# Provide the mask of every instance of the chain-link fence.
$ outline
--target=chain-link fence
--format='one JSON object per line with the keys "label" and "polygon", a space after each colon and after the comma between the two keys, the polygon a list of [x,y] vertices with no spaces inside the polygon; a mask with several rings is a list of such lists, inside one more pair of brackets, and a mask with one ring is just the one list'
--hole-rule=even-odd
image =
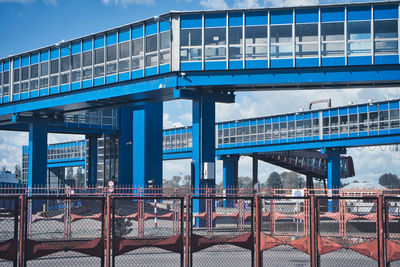
{"label": "chain-link fence", "polygon": [[385,198],[385,204],[384,202],[386,212],[385,215],[385,237],[386,257],[386,261],[389,267],[389,263],[391,267],[400,267],[400,199],[393,197]]}
{"label": "chain-link fence", "polygon": [[17,266],[18,236],[19,197],[6,196],[4,197],[0,197],[0,266]]}
{"label": "chain-link fence", "polygon": [[259,226],[260,230],[258,234],[260,239],[259,245],[260,253],[260,266],[310,266],[309,245],[310,232],[309,215],[309,200],[306,198],[298,197],[294,198],[286,197],[277,198],[273,197],[260,197],[258,205],[258,217],[260,221]]}
{"label": "chain-link fence", "polygon": [[192,214],[191,219],[192,225],[190,239],[190,261],[193,266],[254,266],[254,248],[253,213],[254,199],[246,197],[193,197],[191,205]]}
{"label": "chain-link fence", "polygon": [[325,197],[317,198],[316,205],[318,237],[318,250],[320,266],[355,266],[355,264],[366,267],[378,265],[378,226],[377,222],[378,214],[378,199],[375,197],[365,197],[361,198],[353,197],[335,197],[329,198]]}
{"label": "chain-link fence", "polygon": [[183,266],[184,254],[184,198],[164,197],[157,198],[145,197],[141,198],[137,197],[112,197],[112,266]]}
{"label": "chain-link fence", "polygon": [[104,213],[105,205],[104,198],[92,197],[28,197],[25,215],[26,219],[26,225],[24,245],[25,249],[24,254],[25,265],[32,266],[100,266],[104,265]]}

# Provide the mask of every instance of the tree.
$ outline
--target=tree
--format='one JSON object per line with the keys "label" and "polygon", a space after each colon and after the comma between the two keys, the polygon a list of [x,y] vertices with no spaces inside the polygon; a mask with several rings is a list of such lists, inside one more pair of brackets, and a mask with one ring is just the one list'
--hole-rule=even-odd
{"label": "tree", "polygon": [[250,177],[246,176],[247,177],[238,177],[238,186],[243,188],[244,187],[252,187],[252,179]]}
{"label": "tree", "polygon": [[84,187],[84,177],[82,167],[78,167],[76,172],[75,176],[74,176],[78,187]]}
{"label": "tree", "polygon": [[65,184],[72,187],[75,187],[74,175],[73,167],[68,167],[67,169],[67,173],[65,179]]}
{"label": "tree", "polygon": [[20,180],[21,178],[21,166],[18,164],[15,165],[14,173],[17,179]]}
{"label": "tree", "polygon": [[381,176],[380,176],[379,180],[379,184],[380,184],[385,187],[390,188],[399,188],[400,186],[400,180],[397,176],[397,175],[390,173],[386,173]]}
{"label": "tree", "polygon": [[284,183],[284,187],[287,188],[302,188],[305,184],[304,178],[301,177],[298,173],[294,172],[288,172],[286,175],[286,177]]}
{"label": "tree", "polygon": [[181,180],[181,176],[176,175],[172,177],[172,181],[175,186],[175,187],[179,187],[179,184]]}
{"label": "tree", "polygon": [[185,175],[183,179],[183,186],[188,187],[192,186],[191,185],[191,175]]}
{"label": "tree", "polygon": [[267,180],[267,184],[272,188],[278,188],[282,186],[282,182],[281,177],[277,172],[272,172]]}

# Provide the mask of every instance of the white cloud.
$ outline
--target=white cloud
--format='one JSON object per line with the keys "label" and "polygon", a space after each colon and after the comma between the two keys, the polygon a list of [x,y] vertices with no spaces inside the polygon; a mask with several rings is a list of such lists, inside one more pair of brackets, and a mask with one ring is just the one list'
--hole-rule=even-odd
{"label": "white cloud", "polygon": [[235,0],[234,5],[235,8],[256,8],[260,6],[258,2],[258,0]]}
{"label": "white cloud", "polygon": [[284,7],[303,6],[309,6],[318,5],[320,1],[316,0],[263,0],[263,6],[268,7]]}
{"label": "white cloud", "polygon": [[125,8],[129,5],[132,4],[139,4],[150,5],[154,4],[154,0],[101,0],[102,3],[107,6],[114,5],[118,6],[119,5]]}
{"label": "white cloud", "polygon": [[206,9],[227,9],[228,7],[227,2],[226,4],[225,0],[201,0],[200,3],[200,5],[204,7]]}
{"label": "white cloud", "polygon": [[56,6],[58,5],[58,0],[43,0],[43,3],[47,5]]}
{"label": "white cloud", "polygon": [[169,128],[178,127],[182,127],[184,126],[183,123],[176,121],[172,121],[169,114],[168,113],[164,113],[163,116],[163,128]]}
{"label": "white cloud", "polygon": [[[14,3],[27,4],[37,1],[35,0],[0,0],[0,3]],[[42,2],[46,5],[57,6],[58,2],[58,0],[42,0]]]}

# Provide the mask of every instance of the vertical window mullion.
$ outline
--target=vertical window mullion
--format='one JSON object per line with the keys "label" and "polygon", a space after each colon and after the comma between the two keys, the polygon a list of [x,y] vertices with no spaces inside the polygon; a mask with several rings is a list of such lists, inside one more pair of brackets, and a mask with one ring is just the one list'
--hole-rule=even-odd
{"label": "vertical window mullion", "polygon": [[[143,76],[145,76],[146,60],[146,37],[145,24],[143,24],[142,27],[142,37],[143,35],[142,40],[143,45],[142,52],[142,58],[143,62],[142,66]],[[139,56],[138,57],[139,59]]]}
{"label": "vertical window mullion", "polygon": [[271,19],[270,12],[268,9],[268,12],[267,17],[268,15],[267,24],[267,54],[268,68],[270,68],[271,64]]}
{"label": "vertical window mullion", "polygon": [[204,41],[205,37],[205,22],[204,13],[202,13],[202,29],[201,38],[202,54],[202,70],[206,69],[205,68],[205,39]]}
{"label": "vertical window mullion", "polygon": [[133,40],[132,35],[132,27],[130,27],[129,30],[130,34],[129,35],[129,78],[132,79],[132,71],[133,73],[132,68],[132,44]]}
{"label": "vertical window mullion", "polygon": [[116,80],[118,83],[119,79],[119,74],[120,70],[119,69],[120,56],[119,52],[120,54],[120,43],[119,39],[120,34],[120,30],[119,29],[116,33],[116,39],[117,37],[116,44]]}
{"label": "vertical window mullion", "polygon": [[160,48],[161,50],[160,41],[160,22],[156,22],[157,24],[157,39],[156,37],[157,42],[157,46],[156,50],[157,56],[157,74],[161,73],[160,72]]}
{"label": "vertical window mullion", "polygon": [[229,69],[230,54],[229,49],[230,40],[229,39],[229,26],[230,28],[229,21],[229,14],[230,13],[226,12],[226,30],[225,34],[226,42],[225,46],[226,52],[226,69]]}
{"label": "vertical window mullion", "polygon": [[318,59],[319,61],[318,65],[321,66],[322,66],[322,61],[321,56],[322,58],[321,51],[321,38],[322,40],[321,35],[321,8],[318,8]]}
{"label": "vertical window mullion", "polygon": [[371,46],[371,62],[372,64],[376,63],[374,61],[375,56],[374,41],[375,40],[374,35],[374,7],[371,3],[371,20],[370,24],[371,32],[370,38]]}
{"label": "vertical window mullion", "polygon": [[344,29],[344,46],[345,66],[349,65],[348,64],[348,31],[348,18],[347,11],[347,7],[346,5],[344,10],[345,14]]}
{"label": "vertical window mullion", "polygon": [[92,39],[92,86],[94,86],[95,72],[95,36],[93,36]]}
{"label": "vertical window mullion", "polygon": [[244,11],[243,12],[243,16],[242,37],[243,41],[242,45],[243,49],[242,47],[243,60],[242,58],[243,64],[243,69],[247,68],[246,67],[246,30],[245,32],[246,26],[246,15]]}
{"label": "vertical window mullion", "polygon": [[292,52],[293,62],[293,66],[296,67],[296,41],[295,30],[296,22],[295,9],[293,9],[292,16],[293,20],[292,18]]}

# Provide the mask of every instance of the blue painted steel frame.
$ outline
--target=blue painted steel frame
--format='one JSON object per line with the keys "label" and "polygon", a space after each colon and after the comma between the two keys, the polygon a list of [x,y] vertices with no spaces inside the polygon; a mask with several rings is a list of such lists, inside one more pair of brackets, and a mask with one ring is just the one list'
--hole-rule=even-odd
{"label": "blue painted steel frame", "polygon": [[28,152],[29,156],[28,169],[28,187],[42,186],[47,183],[47,168],[43,167],[47,165],[47,121],[41,118],[33,117],[32,121],[29,125],[29,145]]}

